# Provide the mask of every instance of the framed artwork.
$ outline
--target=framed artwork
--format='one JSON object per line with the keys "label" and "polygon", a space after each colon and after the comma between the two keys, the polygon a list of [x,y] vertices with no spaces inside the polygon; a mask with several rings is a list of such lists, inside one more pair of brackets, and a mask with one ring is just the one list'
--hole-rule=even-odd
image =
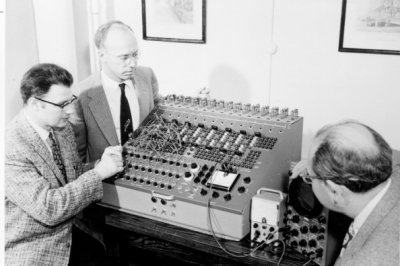
{"label": "framed artwork", "polygon": [[206,43],[206,0],[142,0],[143,40],[191,43]]}
{"label": "framed artwork", "polygon": [[384,54],[400,55],[400,0],[343,0],[342,5],[342,10],[340,30],[339,51],[344,52],[369,53]]}

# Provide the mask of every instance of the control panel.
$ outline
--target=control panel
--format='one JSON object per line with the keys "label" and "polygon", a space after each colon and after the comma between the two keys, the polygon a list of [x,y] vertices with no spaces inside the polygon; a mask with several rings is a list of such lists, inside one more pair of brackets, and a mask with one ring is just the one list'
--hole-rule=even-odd
{"label": "control panel", "polygon": [[309,257],[313,257],[315,262],[321,265],[325,258],[325,253],[327,246],[327,227],[328,217],[326,208],[316,218],[308,218],[297,213],[293,207],[289,205],[287,209],[286,222],[287,226],[290,228],[286,235],[286,244],[303,254]]}
{"label": "control panel", "polygon": [[284,235],[285,244],[298,251],[320,265],[333,265],[336,259],[339,254],[343,238],[351,221],[351,219],[342,214],[330,211],[321,204],[313,192],[311,184],[304,182],[302,175],[290,181],[288,194],[287,209],[284,217],[284,221],[286,228]]}
{"label": "control panel", "polygon": [[261,187],[278,190],[287,190],[288,182],[288,171],[291,162],[300,160],[301,151],[303,118],[298,115],[298,111],[265,106],[236,103],[211,99],[170,95],[161,100],[123,148],[123,155],[125,163],[125,171],[120,175],[108,179],[103,182],[104,192],[102,203],[105,206],[224,238],[235,240],[240,240],[250,232],[250,211],[251,199]]}

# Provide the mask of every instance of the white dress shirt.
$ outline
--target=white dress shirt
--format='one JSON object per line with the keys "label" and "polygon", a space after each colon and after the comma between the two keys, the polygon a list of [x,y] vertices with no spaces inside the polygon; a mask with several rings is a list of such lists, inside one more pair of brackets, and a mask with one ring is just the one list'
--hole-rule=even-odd
{"label": "white dress shirt", "polygon": [[[121,90],[119,86],[120,83],[115,81],[111,79],[101,70],[101,79],[102,83],[110,109],[113,120],[117,134],[119,142],[121,142],[120,127],[120,104]],[[135,88],[131,80],[126,80],[122,83],[125,83],[125,93],[128,100],[130,109],[131,111],[133,130],[137,129],[139,127],[140,119],[140,112],[138,99],[137,94],[135,91]]]}

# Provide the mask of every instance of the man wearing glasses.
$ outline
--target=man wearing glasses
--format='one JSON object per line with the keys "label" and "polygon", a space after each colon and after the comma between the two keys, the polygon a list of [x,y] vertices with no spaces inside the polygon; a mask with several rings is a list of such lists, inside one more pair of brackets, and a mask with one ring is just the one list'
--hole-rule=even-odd
{"label": "man wearing glasses", "polygon": [[[331,210],[345,214],[354,220],[350,226],[343,243],[340,255],[337,259],[335,265],[398,265],[400,249],[400,174],[399,167],[394,168],[392,164],[392,150],[382,136],[366,125],[353,121],[347,121],[322,128],[316,135],[311,145],[308,159],[301,162],[294,168],[291,178],[295,178],[303,174],[304,181],[311,184],[315,195],[324,206]],[[304,175],[305,171],[310,175]]]}
{"label": "man wearing glasses", "polygon": [[95,41],[101,66],[101,71],[95,73],[83,81],[79,83],[76,90],[79,97],[77,105],[77,114],[78,118],[74,126],[77,138],[79,154],[84,161],[91,162],[98,160],[104,148],[110,145],[124,144],[129,138],[133,132],[151,111],[156,103],[158,96],[158,82],[151,68],[141,66],[137,66],[139,54],[139,47],[134,33],[129,26],[119,21],[111,21],[99,27],[95,35]]}
{"label": "man wearing glasses", "polygon": [[76,245],[72,232],[79,232],[78,226],[82,226],[74,217],[91,203],[100,200],[103,194],[102,185],[102,180],[111,176],[123,170],[122,149],[119,145],[106,148],[100,160],[96,165],[90,164],[82,164],[77,153],[73,129],[68,120],[73,112],[76,98],[72,93],[70,87],[73,81],[71,74],[66,70],[54,64],[40,64],[31,68],[23,77],[20,88],[24,105],[23,109],[8,125],[6,133],[5,156],[5,265],[75,265],[73,257],[79,250],[72,248]]}

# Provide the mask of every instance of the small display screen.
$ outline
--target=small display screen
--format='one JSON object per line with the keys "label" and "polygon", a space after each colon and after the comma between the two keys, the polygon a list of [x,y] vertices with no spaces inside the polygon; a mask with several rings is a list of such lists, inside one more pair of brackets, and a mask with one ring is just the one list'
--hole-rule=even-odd
{"label": "small display screen", "polygon": [[312,190],[312,185],[305,183],[301,177],[299,177],[291,181],[289,188],[289,203],[299,214],[308,218],[314,218],[318,216],[321,212],[323,207],[322,205],[316,197]]}

